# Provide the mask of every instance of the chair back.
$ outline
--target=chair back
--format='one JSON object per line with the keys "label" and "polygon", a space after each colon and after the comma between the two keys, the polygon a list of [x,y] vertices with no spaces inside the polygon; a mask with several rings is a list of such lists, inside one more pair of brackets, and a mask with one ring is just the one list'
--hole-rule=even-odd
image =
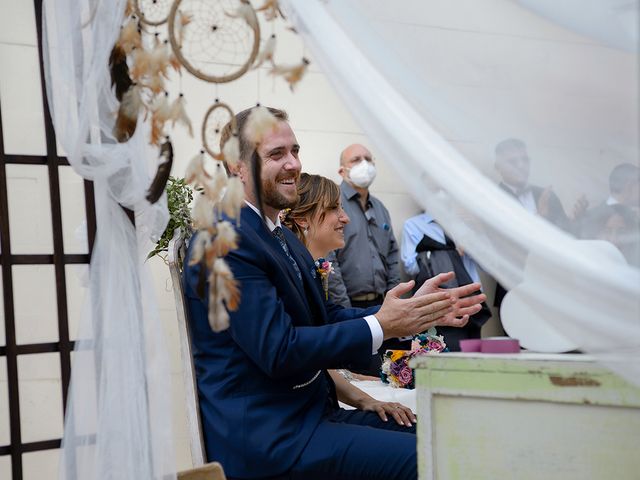
{"label": "chair back", "polygon": [[202,466],[177,473],[177,480],[227,480],[222,467],[218,462],[213,462]]}
{"label": "chair back", "polygon": [[194,468],[204,465],[206,458],[200,413],[198,394],[192,351],[191,334],[189,327],[189,318],[185,303],[182,279],[183,262],[186,254],[186,245],[182,231],[177,231],[169,244],[168,251],[168,260],[176,307],[180,345],[182,370],[185,394],[185,404],[192,461]]}

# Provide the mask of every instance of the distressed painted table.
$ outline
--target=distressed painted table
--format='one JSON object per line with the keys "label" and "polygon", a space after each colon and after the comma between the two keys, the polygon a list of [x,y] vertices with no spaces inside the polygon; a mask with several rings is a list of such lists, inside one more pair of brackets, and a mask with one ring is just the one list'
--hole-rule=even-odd
{"label": "distressed painted table", "polygon": [[416,368],[417,386],[419,476],[421,480],[492,479],[581,479],[640,479],[640,388],[633,386],[584,355],[561,355],[533,354],[501,355],[450,353],[415,358],[412,365]]}

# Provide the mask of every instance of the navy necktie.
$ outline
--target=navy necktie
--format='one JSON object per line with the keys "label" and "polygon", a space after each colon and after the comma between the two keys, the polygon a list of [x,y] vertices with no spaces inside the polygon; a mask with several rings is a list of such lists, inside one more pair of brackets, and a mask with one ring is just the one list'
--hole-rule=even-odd
{"label": "navy necktie", "polygon": [[290,261],[294,269],[299,280],[302,281],[301,273],[299,267],[297,263],[290,253],[289,248],[286,242],[282,228],[278,226],[276,226],[272,233],[278,240],[280,244],[286,255]]}

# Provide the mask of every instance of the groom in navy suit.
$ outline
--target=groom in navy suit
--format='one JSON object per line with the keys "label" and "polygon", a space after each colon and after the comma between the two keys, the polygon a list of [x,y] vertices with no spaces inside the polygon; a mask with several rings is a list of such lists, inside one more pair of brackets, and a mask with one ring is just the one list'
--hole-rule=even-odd
{"label": "groom in navy suit", "polygon": [[[325,369],[365,367],[384,339],[414,334],[436,325],[465,325],[469,315],[478,311],[484,295],[468,296],[479,288],[478,284],[445,291],[437,287],[452,276],[443,275],[424,284],[414,297],[405,299],[399,297],[412,289],[413,282],[399,285],[388,293],[382,306],[367,310],[342,308],[326,302],[317,278],[312,275],[314,264],[310,254],[289,230],[281,227],[278,217],[279,210],[295,205],[298,199],[296,185],[301,169],[298,157],[299,145],[283,111],[269,108],[278,123],[255,147],[244,138],[244,126],[251,110],[245,110],[236,116],[240,140],[241,161],[236,171],[245,186],[245,206],[238,223],[239,247],[225,258],[241,287],[241,303],[238,310],[230,313],[230,329],[214,334],[209,325],[207,299],[199,298],[196,287],[201,276],[200,265],[185,266],[184,281],[191,326],[204,435],[208,460],[221,462],[230,478],[345,479],[415,479],[417,475],[415,428],[382,421],[376,413],[340,409],[337,404],[335,387]],[[250,160],[256,153],[261,164],[262,206],[257,204]],[[221,143],[229,139],[230,129],[227,125]]]}

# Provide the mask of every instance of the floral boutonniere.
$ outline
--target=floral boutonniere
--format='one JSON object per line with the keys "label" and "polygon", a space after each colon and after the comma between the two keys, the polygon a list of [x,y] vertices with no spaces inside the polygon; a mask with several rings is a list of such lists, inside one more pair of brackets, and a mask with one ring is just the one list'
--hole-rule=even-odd
{"label": "floral boutonniere", "polygon": [[279,218],[281,222],[281,223],[285,223],[289,214],[290,214],[291,210],[291,208],[285,208],[279,212]]}
{"label": "floral boutonniere", "polygon": [[325,295],[325,300],[329,299],[328,298],[328,276],[333,272],[332,263],[321,257],[315,261],[315,271],[320,277],[324,291]]}

